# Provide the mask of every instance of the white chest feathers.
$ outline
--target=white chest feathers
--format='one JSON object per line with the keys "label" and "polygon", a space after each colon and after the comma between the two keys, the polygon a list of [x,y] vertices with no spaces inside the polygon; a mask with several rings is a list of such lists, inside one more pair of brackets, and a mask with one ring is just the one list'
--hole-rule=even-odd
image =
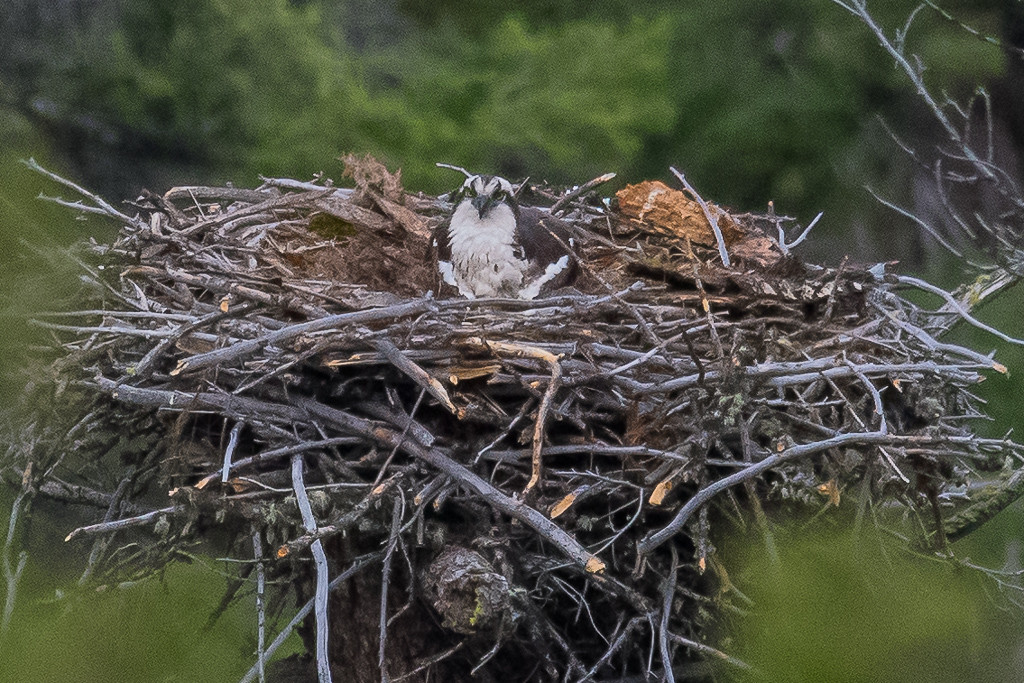
{"label": "white chest feathers", "polygon": [[497,204],[482,218],[469,201],[464,201],[456,209],[449,225],[449,241],[451,261],[438,263],[442,276],[447,283],[457,288],[461,295],[471,298],[492,297],[521,297],[528,264],[516,247],[516,218],[511,207],[506,204]]}

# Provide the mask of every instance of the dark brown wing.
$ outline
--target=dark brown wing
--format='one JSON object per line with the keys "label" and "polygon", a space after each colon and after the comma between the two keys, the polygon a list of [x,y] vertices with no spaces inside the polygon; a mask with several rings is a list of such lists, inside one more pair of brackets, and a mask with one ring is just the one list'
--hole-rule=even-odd
{"label": "dark brown wing", "polygon": [[436,227],[431,238],[430,251],[430,257],[433,264],[433,269],[435,286],[434,290],[437,298],[451,298],[459,295],[458,289],[454,282],[445,277],[445,273],[453,273],[451,259],[451,250],[449,236],[449,230],[450,218]]}
{"label": "dark brown wing", "polygon": [[577,277],[579,268],[576,254],[573,250],[574,245],[571,233],[571,227],[563,221],[535,207],[520,207],[518,227],[522,249],[527,260],[542,271],[551,263],[555,263],[564,256],[568,256],[567,266],[558,275],[544,286],[542,291],[550,291],[571,285]]}

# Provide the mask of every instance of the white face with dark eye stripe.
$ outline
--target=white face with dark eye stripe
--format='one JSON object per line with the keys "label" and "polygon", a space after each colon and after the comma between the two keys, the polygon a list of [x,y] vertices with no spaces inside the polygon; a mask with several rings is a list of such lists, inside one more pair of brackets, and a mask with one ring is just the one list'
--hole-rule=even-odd
{"label": "white face with dark eye stripe", "polygon": [[496,202],[511,200],[515,196],[511,183],[507,180],[498,176],[484,176],[476,175],[466,179],[461,189],[464,196],[469,198],[480,197],[489,198]]}
{"label": "white face with dark eye stripe", "polygon": [[466,297],[518,297],[527,264],[518,248],[515,210],[510,202],[514,202],[511,184],[501,177],[472,176],[466,180],[461,191],[463,197],[456,208],[448,228],[448,240],[451,256],[451,262],[438,264],[446,281]]}
{"label": "white face with dark eye stripe", "polygon": [[[498,297],[533,299],[543,290],[564,284],[568,270],[575,270],[574,262],[565,249],[537,219],[538,209],[525,209],[522,218],[516,202],[512,185],[503,177],[478,175],[467,178],[456,195],[457,205],[448,225],[443,227],[435,239],[438,256],[438,269],[443,281],[464,296],[471,298]],[[568,234],[564,234],[563,238],[571,243]],[[555,232],[565,233],[560,227]]]}

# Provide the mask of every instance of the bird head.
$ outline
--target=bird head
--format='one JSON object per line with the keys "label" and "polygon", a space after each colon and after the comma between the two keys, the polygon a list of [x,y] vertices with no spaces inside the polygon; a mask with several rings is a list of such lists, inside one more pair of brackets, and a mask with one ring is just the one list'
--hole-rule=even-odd
{"label": "bird head", "polygon": [[473,175],[466,179],[459,191],[458,202],[469,201],[479,214],[480,218],[486,217],[494,207],[502,203],[507,203],[516,211],[517,207],[512,186],[509,181],[499,176]]}

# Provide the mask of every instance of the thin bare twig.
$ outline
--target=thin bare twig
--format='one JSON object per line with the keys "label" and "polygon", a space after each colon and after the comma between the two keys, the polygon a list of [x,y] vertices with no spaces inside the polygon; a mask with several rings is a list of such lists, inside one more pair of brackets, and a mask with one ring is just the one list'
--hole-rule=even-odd
{"label": "thin bare twig", "polygon": [[314,540],[326,539],[351,529],[365,516],[368,510],[386,494],[393,491],[401,482],[402,475],[395,475],[373,488],[365,498],[353,506],[337,519],[329,524],[318,527],[314,532],[305,534],[280,546],[275,554],[280,558],[301,551],[310,546]]}
{"label": "thin bare twig", "polygon": [[670,170],[690,193],[700,206],[715,236],[720,256],[725,267],[731,267],[730,257],[727,251],[723,234],[718,224],[718,219],[702,196],[698,193],[686,179],[685,176],[672,166]]}
{"label": "thin bare twig", "polygon": [[32,489],[32,472],[33,468],[30,463],[25,469],[22,479],[21,489],[12,504],[7,532],[2,550],[3,567],[6,588],[4,606],[0,623],[0,637],[5,636],[9,630],[17,595],[17,588],[28,559],[28,554],[26,550],[19,551],[17,563],[12,565],[11,555],[14,548],[14,544],[21,515],[28,507],[31,501],[30,493]]}
{"label": "thin bare twig", "polygon": [[965,155],[987,179],[992,180],[994,176],[973,151],[941,107],[924,84],[922,70],[910,63],[903,50],[903,40],[901,36],[899,44],[895,44],[890,40],[881,27],[868,11],[866,0],[833,0],[834,3],[845,9],[859,19],[870,29],[884,49],[909,78],[917,93],[927,105],[950,139],[959,145]]}
{"label": "thin bare twig", "polygon": [[[265,657],[270,658],[284,643],[295,629],[314,608],[316,598],[311,598],[300,608],[292,619],[265,650]],[[377,551],[356,558],[347,570],[335,577],[329,584],[329,590],[334,590],[350,578],[363,570],[383,557],[383,551]],[[240,680],[240,683],[251,683],[258,675],[258,664],[253,666]]]}
{"label": "thin bare twig", "polygon": [[[372,431],[373,435],[383,443],[390,445],[400,443],[403,450],[444,472],[454,480],[483,497],[486,502],[499,511],[520,520],[554,545],[589,572],[597,573],[605,570],[605,563],[582,547],[577,540],[545,517],[542,513],[528,506],[513,500],[464,466],[452,460],[436,448],[426,448],[413,441],[400,441],[397,433],[378,429]],[[354,427],[359,424],[358,418],[354,418],[334,409],[309,400],[299,401],[309,412],[320,418],[336,422],[339,426],[344,425]]]}
{"label": "thin bare twig", "polygon": [[751,665],[739,659],[713,647],[673,633],[669,633],[668,639],[692,650],[725,662],[741,670],[749,672],[754,672],[755,670]]}
{"label": "thin bare twig", "polygon": [[395,366],[418,384],[454,415],[461,416],[460,410],[454,405],[447,391],[440,381],[431,376],[417,364],[404,355],[400,349],[388,340],[384,339],[374,340],[374,347]]}
{"label": "thin bare twig", "polygon": [[171,372],[172,376],[227,363],[244,357],[269,345],[274,345],[294,339],[302,335],[348,326],[379,322],[416,315],[425,312],[435,305],[427,299],[421,299],[378,309],[371,309],[333,315],[289,326],[254,339],[240,341],[227,347],[196,355],[180,362],[177,368]]}
{"label": "thin bare twig", "polygon": [[[328,620],[328,595],[330,582],[328,576],[328,563],[320,538],[312,542],[311,547],[316,569],[315,613],[316,629],[316,647],[317,675],[320,683],[331,683],[332,678],[329,659],[328,638],[330,627]],[[291,460],[291,469],[293,486],[304,527],[308,533],[316,533],[317,525],[303,480],[303,457],[296,453]]]}
{"label": "thin bare twig", "polygon": [[[133,480],[133,468],[130,468],[127,474],[121,480],[117,488],[110,499],[104,519],[106,523],[115,518],[119,511],[120,504]],[[93,574],[102,554],[111,538],[107,537],[95,539],[86,567],[78,582],[78,586],[84,586]]]}
{"label": "thin bare twig", "polygon": [[440,662],[458,652],[465,646],[467,641],[461,640],[453,646],[439,653],[426,658],[417,666],[413,669],[403,674],[392,679],[393,683],[397,683],[424,671],[430,667]]}
{"label": "thin bare twig", "polygon": [[930,235],[942,246],[953,255],[960,259],[964,258],[963,253],[951,244],[936,230],[929,224],[913,213],[885,199],[878,194],[869,186],[864,187],[872,196],[877,201],[888,208],[913,221]]}
{"label": "thin bare twig", "polygon": [[550,209],[551,214],[554,215],[576,198],[600,185],[613,180],[617,175],[613,172],[609,172],[597,177],[571,190],[563,195]]}
{"label": "thin bare twig", "polygon": [[662,662],[664,683],[676,683],[672,663],[672,653],[669,647],[669,625],[673,608],[678,568],[678,553],[674,545],[670,548],[671,562],[667,576],[663,583],[663,596],[659,626],[659,649]]}
{"label": "thin bare twig", "polygon": [[232,428],[229,438],[229,442],[224,452],[222,469],[221,482],[225,485],[228,481],[230,472],[232,457],[238,445],[239,437],[242,429],[245,423],[239,419]]}
{"label": "thin bare twig", "polygon": [[132,517],[99,523],[76,528],[67,535],[64,540],[68,542],[81,535],[107,533],[145,525],[155,521],[162,515],[170,515],[185,508],[184,506],[176,505],[159,509]]}
{"label": "thin bare twig", "polygon": [[474,175],[462,167],[449,164],[445,163],[437,162],[435,166],[442,168],[453,170],[463,173],[467,178],[471,178],[475,176]]}
{"label": "thin bare twig", "polygon": [[819,212],[794,241],[790,242],[786,242],[786,237],[780,222],[777,224],[778,232],[778,243],[780,248],[784,254],[789,254],[792,249],[804,242],[823,215],[823,212]]}
{"label": "thin bare twig", "polygon": [[898,282],[910,285],[937,295],[944,299],[948,307],[962,318],[966,322],[979,329],[989,333],[1006,342],[1017,345],[1024,345],[1024,340],[1007,335],[999,330],[978,320],[970,314],[967,308],[960,303],[953,295],[938,287],[918,278],[909,276],[896,276]]}
{"label": "thin bare twig", "polygon": [[259,683],[265,683],[265,621],[266,617],[264,600],[265,586],[265,573],[261,532],[253,525],[251,535],[253,547],[254,562],[256,563],[256,599],[257,621],[257,670]]}
{"label": "thin bare twig", "polygon": [[720,492],[750,479],[783,463],[834,448],[852,444],[860,444],[864,445],[884,443],[890,439],[890,435],[880,432],[843,434],[817,442],[789,447],[780,453],[771,455],[741,471],[718,480],[710,484],[696,493],[679,511],[670,523],[660,530],[646,535],[637,545],[638,553],[642,555],[648,554],[680,531],[685,525],[694,512]]}
{"label": "thin bare twig", "polygon": [[404,499],[400,494],[395,496],[392,512],[392,521],[384,556],[381,583],[378,665],[381,675],[382,683],[386,683],[391,680],[388,673],[386,657],[387,627],[387,604],[391,575],[391,561],[398,542],[399,533],[404,513]]}
{"label": "thin bare twig", "polygon": [[[99,213],[115,219],[127,225],[139,228],[143,226],[140,220],[131,218],[119,211],[99,196],[68,180],[44,168],[33,157],[22,161],[28,168],[49,178],[54,181],[71,189],[94,203],[99,210],[84,206],[72,207],[82,210],[90,210],[95,213]],[[55,199],[43,197],[52,201]],[[71,203],[61,202],[67,205]]]}
{"label": "thin bare twig", "polygon": [[551,369],[551,376],[539,406],[533,434],[533,452],[531,477],[522,493],[524,497],[539,483],[542,475],[542,453],[545,424],[550,410],[551,402],[559,387],[562,371],[559,357],[542,349],[525,345],[490,341],[480,338],[475,337],[465,340],[469,344],[486,348],[497,354],[520,358],[533,358],[545,362]]}

